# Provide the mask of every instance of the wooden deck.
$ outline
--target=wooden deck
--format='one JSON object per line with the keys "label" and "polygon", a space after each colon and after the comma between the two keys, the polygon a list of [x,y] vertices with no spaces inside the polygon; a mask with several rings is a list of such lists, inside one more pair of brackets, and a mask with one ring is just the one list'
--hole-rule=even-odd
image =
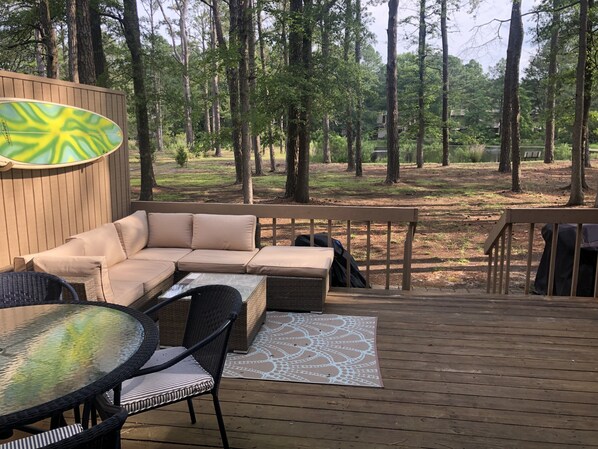
{"label": "wooden deck", "polygon": [[[449,296],[407,297],[363,296],[333,294],[325,311],[331,313],[378,316],[378,347],[384,389],[230,379],[224,379],[221,388],[221,400],[231,446],[235,448],[404,448],[427,447],[458,448],[537,448],[598,446],[598,301],[582,299],[535,299]],[[190,425],[185,403],[130,417],[123,431],[123,449],[220,447],[220,441],[211,401],[207,397],[196,401],[196,409],[200,414],[197,425]]]}

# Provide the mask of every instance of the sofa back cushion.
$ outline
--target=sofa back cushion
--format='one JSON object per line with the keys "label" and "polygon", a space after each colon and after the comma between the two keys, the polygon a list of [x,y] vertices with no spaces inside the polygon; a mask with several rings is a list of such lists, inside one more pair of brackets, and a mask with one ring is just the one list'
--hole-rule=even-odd
{"label": "sofa back cushion", "polygon": [[57,247],[38,253],[19,256],[14,258],[14,271],[31,271],[34,269],[33,264],[33,258],[43,255],[46,256],[81,256],[85,255],[84,242],[81,240],[74,239],[76,240],[71,240]]}
{"label": "sofa back cushion", "polygon": [[193,217],[193,234],[192,249],[226,250],[249,251],[253,251],[255,247],[256,217],[252,215],[229,215],[207,214],[195,214]]}
{"label": "sofa back cushion", "polygon": [[84,256],[104,256],[108,267],[112,266],[126,259],[126,255],[121,244],[119,236],[114,223],[108,223],[99,227],[83,233],[72,236],[67,240],[75,239],[79,239],[83,241],[85,250]]}
{"label": "sofa back cushion", "polygon": [[192,214],[188,213],[148,213],[149,234],[148,247],[186,248],[190,248],[192,239]]}
{"label": "sofa back cushion", "polygon": [[143,209],[114,222],[116,228],[127,257],[131,257],[132,256],[147,246],[149,233],[147,214]]}
{"label": "sofa back cushion", "polygon": [[35,271],[48,273],[67,278],[72,277],[89,278],[93,278],[95,282],[97,298],[85,298],[91,301],[95,300],[109,302],[114,302],[114,297],[108,273],[106,258],[103,256],[53,256],[44,255],[33,258],[33,266]]}

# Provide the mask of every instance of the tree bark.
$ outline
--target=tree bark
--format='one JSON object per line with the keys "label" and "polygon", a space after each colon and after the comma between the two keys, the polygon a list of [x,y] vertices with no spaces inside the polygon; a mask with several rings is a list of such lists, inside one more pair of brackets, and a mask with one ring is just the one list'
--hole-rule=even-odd
{"label": "tree bark", "polygon": [[[213,70],[212,85],[212,123],[213,141],[215,153],[215,157],[222,157],[222,153],[220,137],[220,100],[218,66],[216,58],[214,58],[212,70]],[[211,12],[210,19],[210,46],[213,52],[216,48],[216,40],[217,42],[213,11]]]}
{"label": "tree bark", "polygon": [[[261,14],[261,10],[259,8],[256,12],[257,14],[257,22],[258,38],[260,53],[261,66],[262,72],[262,76],[266,77],[266,60],[264,40],[262,30]],[[270,122],[267,129],[270,163],[270,172],[276,172],[276,162],[273,143],[273,136],[272,123]],[[266,95],[269,96],[268,90],[266,90]]]}
{"label": "tree bark", "polygon": [[425,105],[424,101],[425,89],[425,83],[426,33],[426,4],[425,0],[420,0],[419,21],[418,57],[418,77],[419,81],[418,86],[418,129],[416,145],[416,164],[418,168],[422,168],[424,164],[423,146],[425,135]]}
{"label": "tree bark", "polygon": [[573,128],[572,152],[571,188],[568,206],[583,205],[584,201],[584,195],[582,181],[582,172],[583,166],[582,162],[583,142],[584,93],[585,85],[585,78],[587,59],[587,37],[588,15],[588,0],[580,0],[579,27],[579,49],[577,66],[576,71],[576,84],[575,117]]}
{"label": "tree bark", "polygon": [[[327,164],[331,163],[330,142],[329,132],[330,130],[330,117],[327,109],[323,114],[322,124],[323,138],[322,144],[323,158],[323,162]],[[322,40],[322,58],[325,62],[329,60],[330,56],[330,15],[327,10],[321,22],[322,24],[321,30]]]}
{"label": "tree bark", "polygon": [[140,157],[141,173],[141,186],[139,199],[143,201],[149,201],[153,199],[152,182],[153,174],[151,152],[149,133],[149,125],[147,109],[147,102],[144,77],[145,75],[136,0],[123,0],[124,11],[123,24],[126,43],[131,54],[132,74],[134,89],[134,94],[135,108],[137,123],[137,133]]}
{"label": "tree bark", "polygon": [[[252,0],[249,0],[247,24],[248,26],[248,62],[249,76],[250,98],[250,108],[255,110],[255,94],[257,87],[255,32],[255,26],[253,12],[254,5]],[[253,149],[255,169],[256,176],[262,176],[263,174],[261,150],[261,140],[258,133],[252,130],[251,135],[251,145]],[[249,114],[244,120],[250,120]]]}
{"label": "tree bark", "polygon": [[[585,168],[591,168],[589,134],[589,129],[588,125],[592,99],[593,77],[593,68],[591,63],[586,62],[585,71],[584,100],[583,133],[582,140],[583,144],[582,185],[583,189],[589,188],[585,175]],[[593,27],[594,25],[589,11],[593,11],[594,5],[594,0],[588,0],[588,21],[587,28],[588,32],[587,41],[587,55],[593,55],[595,51],[594,47],[595,43]]]}
{"label": "tree bark", "polygon": [[58,50],[56,32],[51,17],[49,0],[42,0],[39,5],[40,11],[40,19],[42,30],[42,39],[46,52],[46,76],[49,78],[58,78],[59,75],[58,70]]}
{"label": "tree bark", "polygon": [[[353,113],[353,107],[351,94],[347,99],[345,130],[346,134],[347,148],[347,171],[351,172],[355,170],[355,155],[353,146],[354,142]],[[349,52],[351,40],[351,30],[353,26],[353,15],[352,0],[345,0],[345,27],[343,47],[343,55],[345,63],[349,66]],[[350,90],[350,85],[346,87]]]}
{"label": "tree bark", "polygon": [[441,0],[441,29],[442,51],[442,166],[448,166],[450,162],[449,159],[449,74],[448,67],[449,59],[448,44],[447,21],[447,0]]}
{"label": "tree bark", "polygon": [[68,56],[69,76],[69,80],[76,83],[79,83],[78,65],[77,42],[77,30],[76,17],[77,11],[76,4],[77,6],[76,0],[68,0],[67,5],[67,14],[68,44]]}
{"label": "tree bark", "polygon": [[355,6],[356,10],[355,31],[355,60],[357,72],[356,95],[357,101],[356,105],[355,128],[355,172],[357,177],[363,176],[362,159],[362,110],[363,106],[362,97],[360,68],[361,60],[362,19],[361,10],[361,0],[356,0]]}
{"label": "tree bark", "polygon": [[79,78],[81,83],[91,85],[95,85],[97,81],[96,76],[93,45],[92,41],[90,15],[90,5],[89,0],[78,0],[77,15],[78,50],[78,60]]}
{"label": "tree bark", "polygon": [[[285,190],[285,197],[290,198],[296,198],[298,178],[298,155],[300,147],[300,104],[292,100],[289,104],[287,122],[287,135],[286,168],[287,172]],[[302,46],[303,42],[299,22],[303,12],[303,4],[302,0],[290,0],[290,7],[289,11],[291,16],[288,43],[289,73],[299,77],[302,69]]]}
{"label": "tree bark", "polygon": [[251,141],[249,116],[250,112],[250,83],[249,42],[251,34],[251,8],[250,4],[251,0],[231,0],[231,4],[237,2],[238,19],[239,53],[239,95],[241,112],[241,142],[243,166],[243,198],[244,204],[253,204],[253,195],[251,165]]}
{"label": "tree bark", "polygon": [[400,173],[399,150],[398,113],[397,88],[397,69],[396,65],[397,31],[397,13],[399,2],[398,0],[389,0],[389,13],[387,33],[388,37],[387,52],[386,82],[387,98],[387,171],[385,183],[389,184],[398,183]]}
{"label": "tree bark", "polygon": [[513,5],[510,27],[509,38],[511,42],[511,34],[513,37],[512,60],[509,66],[510,70],[510,76],[512,80],[511,107],[511,128],[512,170],[512,192],[522,192],[521,180],[520,153],[520,112],[519,89],[519,71],[521,54],[523,42],[523,27],[521,13],[521,0],[514,0]]}
{"label": "tree bark", "polygon": [[92,0],[90,6],[90,21],[91,31],[93,50],[94,64],[96,76],[96,85],[104,87],[108,87],[110,84],[105,53],[103,45],[103,39],[101,25],[101,19],[98,7],[98,0]]}
{"label": "tree bark", "polygon": [[549,54],[549,64],[547,78],[546,107],[544,162],[548,164],[554,162],[555,132],[556,87],[558,68],[557,60],[560,29],[560,11],[557,10],[559,4],[559,0],[553,0],[552,4],[553,10],[552,16],[550,45]]}

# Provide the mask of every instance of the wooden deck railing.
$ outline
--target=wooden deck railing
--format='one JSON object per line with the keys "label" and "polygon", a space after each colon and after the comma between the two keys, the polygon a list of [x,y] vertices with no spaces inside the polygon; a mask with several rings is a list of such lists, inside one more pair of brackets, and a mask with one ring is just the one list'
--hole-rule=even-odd
{"label": "wooden deck railing", "polygon": [[[377,288],[411,290],[411,280],[412,246],[418,218],[418,208],[369,207],[320,206],[300,205],[257,205],[202,203],[152,202],[133,201],[131,205],[132,211],[143,209],[149,212],[175,212],[229,214],[236,215],[245,214],[256,215],[260,224],[260,236],[262,245],[294,245],[295,237],[301,234],[310,235],[310,245],[314,245],[314,235],[319,232],[325,232],[328,236],[328,246],[332,246],[332,238],[339,239],[348,252],[357,260],[368,284]],[[400,234],[404,236],[402,248],[398,238]],[[347,275],[347,288],[351,278]]]}
{"label": "wooden deck railing", "polygon": [[[539,233],[543,224],[552,224],[553,228],[549,260],[547,296],[553,296],[559,225],[566,223],[576,225],[576,237],[571,284],[570,296],[575,296],[578,283],[582,240],[582,225],[587,224],[598,224],[598,209],[537,208],[535,209],[506,209],[501,217],[489,234],[484,246],[484,253],[488,255],[487,288],[488,293],[510,294],[511,288],[511,279],[513,272],[514,253],[524,258],[517,257],[518,261],[522,262],[525,275],[523,294],[530,294],[531,276],[532,268],[537,268],[534,262],[538,261],[544,245]],[[598,297],[598,269],[594,281],[594,297]],[[519,244],[515,250],[515,240]],[[528,236],[521,239],[520,235]]]}

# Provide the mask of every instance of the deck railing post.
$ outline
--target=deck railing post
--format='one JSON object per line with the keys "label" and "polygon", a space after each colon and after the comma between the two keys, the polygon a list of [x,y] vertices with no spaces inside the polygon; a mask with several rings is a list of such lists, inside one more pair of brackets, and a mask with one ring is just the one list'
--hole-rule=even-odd
{"label": "deck railing post", "polygon": [[526,272],[526,278],[524,290],[524,294],[529,295],[531,272],[531,268],[533,248],[534,235],[535,225],[534,223],[530,223],[529,229],[528,242],[528,248]]}
{"label": "deck railing post", "polygon": [[570,292],[570,296],[576,296],[579,273],[580,257],[581,250],[582,232],[582,223],[578,223],[576,231],[576,236],[574,256],[572,276]]}
{"label": "deck railing post", "polygon": [[507,241],[506,258],[506,266],[505,277],[504,290],[505,296],[509,294],[510,273],[511,265],[511,256],[512,244],[513,224],[509,223],[506,229],[507,234],[506,237]]}
{"label": "deck railing post", "polygon": [[551,297],[553,295],[555,274],[556,256],[558,240],[559,223],[553,223],[551,246],[549,269],[548,283],[547,290],[547,296]]}
{"label": "deck railing post", "polygon": [[416,223],[410,222],[408,226],[407,235],[405,241],[404,252],[403,271],[402,290],[411,290],[411,274],[412,252],[413,240],[415,231]]}

